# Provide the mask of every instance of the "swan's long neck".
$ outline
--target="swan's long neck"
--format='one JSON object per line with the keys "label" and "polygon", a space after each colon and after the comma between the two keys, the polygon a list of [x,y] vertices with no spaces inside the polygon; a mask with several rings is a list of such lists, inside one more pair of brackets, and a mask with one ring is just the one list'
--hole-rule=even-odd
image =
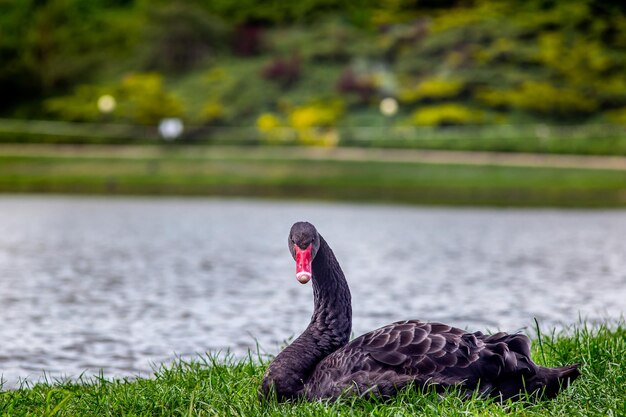
{"label": "swan's long neck", "polygon": [[352,314],[351,305],[351,295],[342,270],[332,251],[323,238],[320,236],[321,243],[317,255],[313,261],[313,275],[314,311],[309,325],[303,335],[309,332],[314,335],[318,345],[324,350],[326,356],[346,344],[350,339]]}
{"label": "swan's long neck", "polygon": [[349,340],[351,329],[351,295],[343,273],[332,251],[320,235],[321,240],[319,249],[313,261],[312,270],[313,275],[314,311],[310,323],[305,331],[292,343],[281,352],[271,364],[265,375],[261,389],[261,394],[267,395],[273,387],[279,399],[287,399],[294,398],[301,394],[307,380],[319,362],[328,355],[346,344]]}

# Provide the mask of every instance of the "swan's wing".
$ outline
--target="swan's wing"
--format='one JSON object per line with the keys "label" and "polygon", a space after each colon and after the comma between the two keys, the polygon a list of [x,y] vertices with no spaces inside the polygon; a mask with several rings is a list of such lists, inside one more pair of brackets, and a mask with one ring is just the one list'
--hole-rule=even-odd
{"label": "swan's wing", "polygon": [[438,323],[425,323],[417,321],[405,321],[391,324],[359,337],[350,343],[352,349],[360,350],[372,359],[369,368],[377,368],[376,372],[392,370],[399,375],[412,376],[415,381],[434,382],[446,385],[462,383],[469,388],[475,387],[482,378],[481,391],[490,389],[487,382],[507,373],[525,371],[530,372],[534,369],[529,357],[530,342],[526,336],[518,334],[512,335],[501,333],[491,336],[486,336],[479,332],[469,333],[457,328]]}
{"label": "swan's wing", "polygon": [[[413,321],[404,321],[391,324],[358,337],[320,362],[305,387],[309,398],[335,398],[345,392],[370,393],[377,396],[390,396],[409,383],[413,382],[420,386],[434,383],[438,387],[456,385],[469,394],[476,391],[486,394],[502,392],[502,386],[507,380],[507,375],[533,375],[536,369],[529,356],[530,341],[526,336],[519,334],[510,335],[502,333],[486,336],[479,332],[471,333],[444,324]],[[517,383],[511,384],[511,392],[519,391],[521,378],[510,378]]]}
{"label": "swan's wing", "polygon": [[438,323],[424,323],[417,321],[405,321],[391,324],[364,335],[352,342],[354,347],[358,346],[373,359],[382,365],[401,369],[405,373],[412,374],[429,375],[440,372],[450,367],[466,368],[478,359],[480,351],[484,348],[484,342],[474,334],[467,333],[462,330]]}

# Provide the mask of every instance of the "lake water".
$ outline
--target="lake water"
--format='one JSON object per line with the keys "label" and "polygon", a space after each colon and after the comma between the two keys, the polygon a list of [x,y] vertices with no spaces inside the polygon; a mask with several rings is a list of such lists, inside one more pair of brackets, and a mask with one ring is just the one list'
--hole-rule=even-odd
{"label": "lake water", "polygon": [[425,208],[396,206],[277,202],[251,200],[31,197],[5,196],[0,197],[0,369],[5,389],[17,386],[20,380],[38,381],[44,372],[51,377],[93,375],[102,369],[106,377],[150,375],[152,366],[182,357],[229,349],[241,357],[258,342],[265,354],[276,354],[284,340],[304,330],[312,311],[312,288],[296,282],[294,262],[287,249],[286,238],[293,221],[311,220],[333,248],[352,287],[355,335],[396,320],[411,318],[445,322],[473,330],[532,330],[534,316],[545,329],[577,322],[580,316],[591,321],[620,318],[626,308],[626,211],[514,210]]}

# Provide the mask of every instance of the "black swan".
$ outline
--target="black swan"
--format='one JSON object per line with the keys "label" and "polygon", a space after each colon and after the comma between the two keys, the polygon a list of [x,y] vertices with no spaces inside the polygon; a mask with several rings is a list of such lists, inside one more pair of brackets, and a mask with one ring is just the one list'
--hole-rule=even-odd
{"label": "black swan", "polygon": [[473,394],[495,397],[501,400],[516,399],[524,392],[550,398],[579,376],[578,364],[555,368],[547,368],[536,365],[530,358],[530,340],[525,335],[500,333],[485,336],[481,332],[471,333],[443,324],[409,320],[394,323],[365,334],[349,342],[351,330],[351,295],[343,273],[331,249],[312,224],[300,221],[292,226],[288,240],[289,249],[296,262],[296,278],[304,284],[313,279],[314,310],[310,324],[300,336],[278,354],[265,373],[259,392],[260,399],[275,396],[280,401],[302,398],[307,400],[336,399],[341,395],[369,395],[387,399],[409,384],[420,387],[433,384],[438,392],[448,386],[455,386],[469,397]]}

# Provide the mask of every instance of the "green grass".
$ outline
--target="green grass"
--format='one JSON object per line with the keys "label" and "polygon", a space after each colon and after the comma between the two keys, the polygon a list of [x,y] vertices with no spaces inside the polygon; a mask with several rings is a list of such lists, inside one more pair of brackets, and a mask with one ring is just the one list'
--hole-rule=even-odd
{"label": "green grass", "polygon": [[314,160],[272,153],[271,149],[234,148],[227,151],[208,148],[133,148],[139,153],[123,157],[116,153],[125,147],[99,148],[96,153],[88,149],[71,155],[50,153],[44,155],[0,156],[0,192],[183,195],[251,196],[273,198],[369,201],[426,204],[513,206],[610,207],[626,207],[626,171],[561,168],[434,164],[411,162],[393,162],[337,160],[330,159]]}
{"label": "green grass", "polygon": [[465,400],[453,392],[442,398],[429,390],[423,393],[408,389],[392,400],[384,403],[365,399],[347,398],[335,403],[324,402],[279,404],[273,401],[262,403],[257,399],[257,391],[267,362],[260,363],[252,357],[244,360],[222,359],[207,355],[188,362],[180,360],[168,367],[162,367],[149,379],[125,380],[108,380],[101,377],[73,382],[48,382],[22,386],[18,390],[0,392],[0,415],[93,416],[203,416],[282,416],[286,415],[301,416],[465,416],[470,415],[493,416],[625,416],[626,412],[626,332],[624,321],[592,328],[583,323],[558,334],[542,335],[543,350],[536,339],[533,345],[533,359],[541,365],[551,366],[580,362],[582,374],[574,384],[554,400],[536,402],[529,399],[514,403],[500,404],[494,401],[477,398]]}
{"label": "green grass", "polygon": [[[348,141],[348,145],[353,143],[359,146],[367,145],[372,147],[453,150],[500,152],[517,153],[521,152],[549,154],[609,155],[626,155],[626,136],[615,134],[611,135],[593,134],[586,137],[576,137],[572,134],[545,138],[540,138],[526,132],[521,132],[511,137],[489,135],[484,132],[479,132],[472,136],[444,132],[439,134],[440,137],[423,139],[418,132],[413,139],[402,139],[382,137],[368,142],[356,140]],[[588,127],[581,127],[581,131]],[[518,127],[521,131],[524,126]]]}
{"label": "green grass", "polygon": [[[389,128],[377,110],[351,117],[355,126],[341,126],[336,129],[340,135],[340,147],[361,147],[390,149],[421,149],[550,154],[626,156],[626,133],[613,126],[580,125],[559,131],[559,126],[551,126],[555,132],[551,137],[537,137],[535,131],[535,125],[452,127],[445,128],[415,127],[413,131],[402,128]],[[124,125],[30,121],[0,119],[0,143],[15,144],[76,144],[151,145],[160,140],[157,129],[128,124]],[[203,127],[192,122],[188,128],[189,139],[197,144],[212,144],[248,146],[261,146],[267,144],[252,119],[233,127]],[[178,95],[185,97],[185,102],[194,103],[196,117],[200,117],[203,107],[198,103],[206,99],[203,95],[206,89],[202,84],[204,75],[199,72],[176,81]],[[289,94],[309,94],[298,90]]]}

